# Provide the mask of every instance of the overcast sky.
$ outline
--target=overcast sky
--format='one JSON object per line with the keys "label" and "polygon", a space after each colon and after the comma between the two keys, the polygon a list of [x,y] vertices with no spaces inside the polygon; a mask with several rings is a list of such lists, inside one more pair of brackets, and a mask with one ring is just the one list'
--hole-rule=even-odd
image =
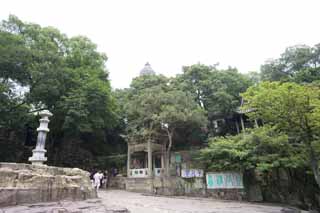
{"label": "overcast sky", "polygon": [[98,50],[106,53],[108,57],[107,67],[110,73],[111,85],[116,88],[128,87],[132,78],[137,76],[144,65],[148,61],[156,72],[169,76],[173,76],[181,71],[182,65],[190,65],[198,62],[208,64],[220,63],[221,68],[229,66],[237,67],[243,73],[250,71],[259,70],[260,65],[267,59],[279,57],[286,47],[298,44],[313,45],[320,42],[320,0],[207,0],[117,0],[111,1],[99,0],[3,0],[0,3],[0,20],[7,19],[9,14],[14,14],[24,21],[37,23],[43,26],[53,26],[69,36],[85,35],[98,45]]}

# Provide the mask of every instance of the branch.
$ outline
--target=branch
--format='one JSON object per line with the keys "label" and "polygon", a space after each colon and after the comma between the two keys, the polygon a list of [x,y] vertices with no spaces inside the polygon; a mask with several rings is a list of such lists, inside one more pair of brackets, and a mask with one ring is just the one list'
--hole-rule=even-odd
{"label": "branch", "polygon": [[48,109],[46,108],[42,108],[34,110],[27,112],[30,113],[39,112],[40,111]]}
{"label": "branch", "polygon": [[23,101],[23,102],[12,107],[7,111],[9,113],[23,105],[26,104],[26,101]]}

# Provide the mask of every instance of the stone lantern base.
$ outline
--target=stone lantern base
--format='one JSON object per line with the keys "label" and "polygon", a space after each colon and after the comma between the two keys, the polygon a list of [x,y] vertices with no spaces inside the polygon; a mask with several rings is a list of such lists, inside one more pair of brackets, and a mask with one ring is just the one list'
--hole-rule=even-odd
{"label": "stone lantern base", "polygon": [[31,165],[43,165],[43,163],[47,161],[47,157],[45,157],[45,153],[48,152],[44,149],[35,149],[31,152],[33,152],[33,154],[31,158],[30,156],[28,160],[33,164]]}

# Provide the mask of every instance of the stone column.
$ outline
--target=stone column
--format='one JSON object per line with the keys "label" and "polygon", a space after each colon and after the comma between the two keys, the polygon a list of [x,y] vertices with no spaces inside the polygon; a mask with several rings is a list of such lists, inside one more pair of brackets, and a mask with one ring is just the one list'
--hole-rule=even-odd
{"label": "stone column", "polygon": [[130,173],[131,161],[131,155],[130,146],[128,143],[128,147],[127,162],[127,177],[130,177]]}
{"label": "stone column", "polygon": [[153,176],[152,167],[152,150],[151,143],[152,142],[148,141],[148,176],[151,177]]}
{"label": "stone column", "polygon": [[37,140],[36,148],[32,151],[33,153],[32,157],[29,158],[29,160],[32,164],[37,165],[43,165],[44,162],[47,161],[47,157],[45,157],[46,149],[45,151],[45,146],[46,136],[49,131],[48,126],[49,121],[49,117],[53,115],[47,110],[45,110],[43,111],[38,114],[41,116],[39,129],[38,127],[37,129],[38,133]]}

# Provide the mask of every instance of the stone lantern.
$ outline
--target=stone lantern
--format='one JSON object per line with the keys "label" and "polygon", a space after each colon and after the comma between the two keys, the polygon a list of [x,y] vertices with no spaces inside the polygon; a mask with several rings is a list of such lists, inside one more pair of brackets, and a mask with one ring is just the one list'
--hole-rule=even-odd
{"label": "stone lantern", "polygon": [[34,165],[43,165],[44,162],[47,161],[47,157],[45,157],[46,149],[45,151],[45,146],[46,136],[49,131],[48,126],[49,121],[49,117],[52,116],[52,112],[51,114],[48,110],[43,110],[45,111],[42,111],[38,114],[41,116],[39,129],[38,127],[37,129],[38,133],[37,140],[36,148],[32,151],[33,153],[32,157],[29,158],[29,161]]}

